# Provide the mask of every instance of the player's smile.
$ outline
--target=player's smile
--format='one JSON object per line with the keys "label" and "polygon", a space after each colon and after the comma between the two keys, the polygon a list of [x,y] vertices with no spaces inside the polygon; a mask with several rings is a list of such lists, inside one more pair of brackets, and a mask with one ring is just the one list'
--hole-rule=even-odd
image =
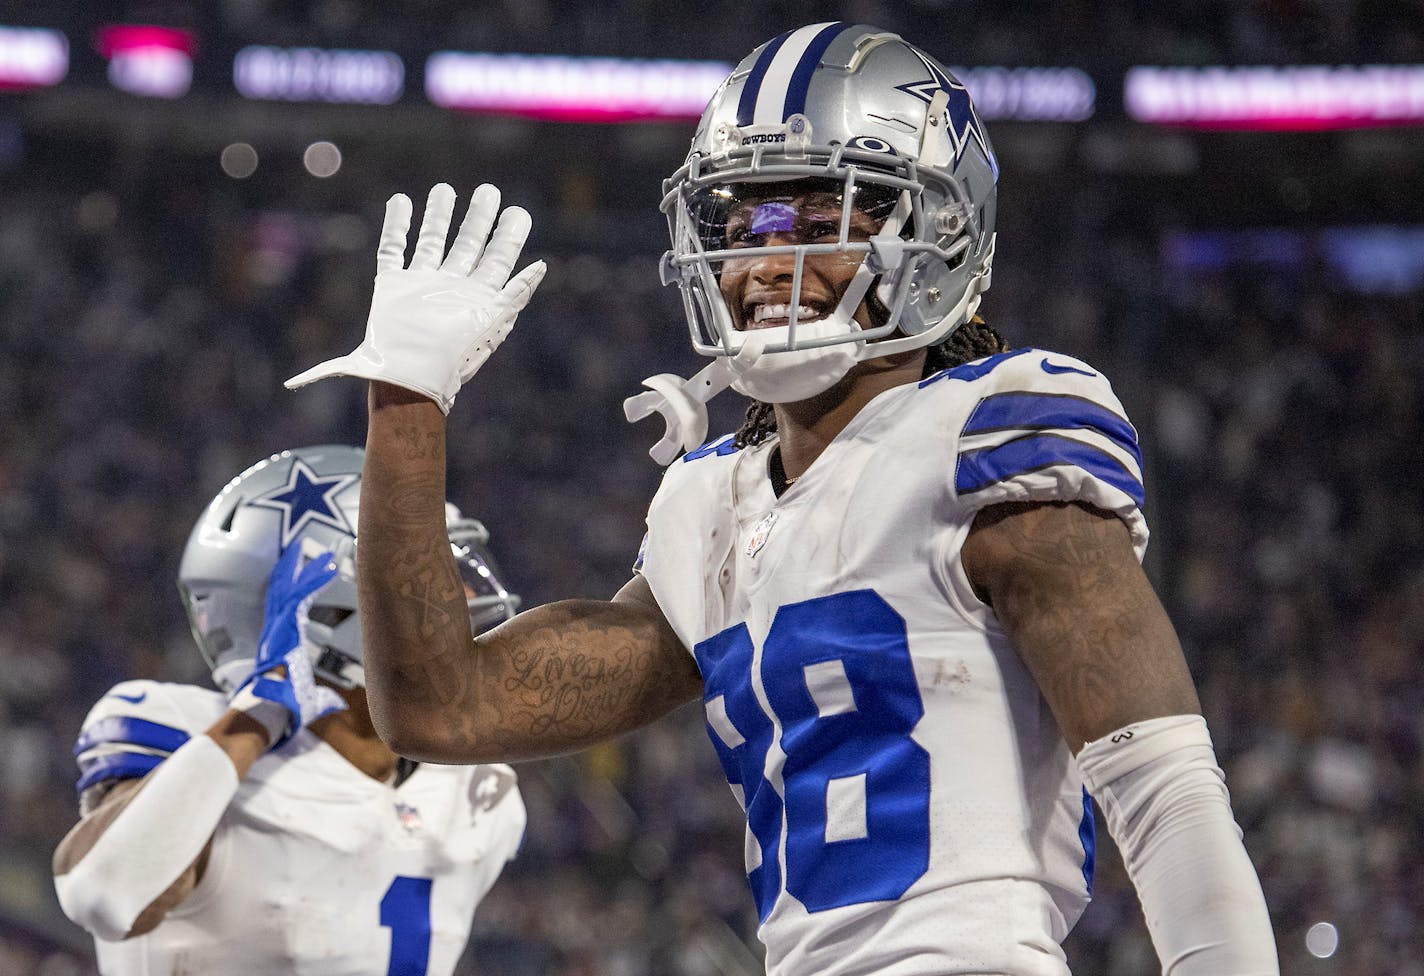
{"label": "player's smile", "polygon": [[[788,325],[790,320],[790,295],[779,298],[774,296],[750,301],[742,305],[738,328],[743,330],[769,328]],[[807,302],[803,295],[802,302],[796,306],[798,323],[805,324],[824,318],[834,306],[834,303]]]}
{"label": "player's smile", "polygon": [[[794,255],[772,254],[726,261],[721,278],[722,291],[734,318],[733,326],[739,331],[788,326],[795,296],[798,324],[806,324],[826,318],[833,312],[860,264],[861,255],[857,253],[808,254],[804,261],[799,295],[793,296]],[[774,238],[769,243],[784,243]]]}

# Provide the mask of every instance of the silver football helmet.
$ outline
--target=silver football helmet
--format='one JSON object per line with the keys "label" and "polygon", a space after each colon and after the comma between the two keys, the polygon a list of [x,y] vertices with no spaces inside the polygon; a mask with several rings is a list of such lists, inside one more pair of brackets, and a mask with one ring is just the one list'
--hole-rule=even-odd
{"label": "silver football helmet", "polygon": [[[997,161],[966,89],[939,62],[895,34],[863,25],[825,22],[790,31],[762,45],[742,61],[714,95],[701,119],[685,164],[664,183],[663,211],[668,219],[673,247],[663,257],[663,281],[679,285],[694,347],[703,355],[735,357],[750,334],[757,336],[768,367],[797,369],[800,359],[838,357],[809,370],[811,385],[826,388],[859,360],[935,344],[972,317],[989,283],[993,259]],[[783,284],[757,299],[727,295],[736,273],[769,256],[781,256]],[[848,281],[839,299],[807,288],[806,259],[812,255],[839,255]],[[864,299],[872,309],[868,328],[852,319]],[[742,370],[741,392],[759,395]]]}
{"label": "silver football helmet", "polygon": [[[363,451],[353,446],[325,445],[285,451],[257,463],[232,480],[208,505],[191,532],[180,563],[178,585],[198,645],[219,687],[230,691],[250,674],[264,618],[267,580],[279,556],[289,545],[300,544],[309,556],[334,552],[339,574],[317,593],[308,613],[314,669],[319,676],[345,689],[365,683],[355,571],[355,542]],[[473,632],[478,633],[514,615],[520,598],[507,590],[486,548],[489,533],[478,520],[463,517],[455,506],[447,503],[446,512],[452,550],[465,588]]]}

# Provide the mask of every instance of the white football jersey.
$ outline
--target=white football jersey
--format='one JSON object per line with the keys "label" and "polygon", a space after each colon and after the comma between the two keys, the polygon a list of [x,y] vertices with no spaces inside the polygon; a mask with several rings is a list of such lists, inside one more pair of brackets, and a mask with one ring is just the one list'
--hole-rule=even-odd
{"label": "white football jersey", "polygon": [[1086,905],[1092,883],[1092,809],[1071,754],[1036,684],[963,571],[959,554],[978,509],[1006,501],[1080,500],[1117,514],[1129,528],[1140,558],[1147,541],[1137,438],[1107,380],[1078,359],[1025,348],[967,364],[882,393],[866,406],[778,500],[767,472],[774,439],[738,452],[729,436],[690,453],[670,468],[651,506],[640,568],[665,615],[700,665],[708,732],[747,817],[746,860],[771,976],[887,976],[971,974],[1061,976],[1069,971],[1060,944]]}
{"label": "white football jersey", "polygon": [[[117,943],[96,940],[100,971],[108,976],[301,974],[305,976],[418,976],[451,974],[466,945],[476,906],[520,845],[527,817],[512,769],[502,765],[462,766],[422,765],[397,788],[366,776],[318,737],[305,730],[253,766],[215,830],[209,861],[199,885],[152,933]],[[101,782],[144,775],[191,736],[204,733],[227,708],[225,695],[196,686],[130,680],[113,688],[89,713],[75,749],[81,771],[80,790]]]}

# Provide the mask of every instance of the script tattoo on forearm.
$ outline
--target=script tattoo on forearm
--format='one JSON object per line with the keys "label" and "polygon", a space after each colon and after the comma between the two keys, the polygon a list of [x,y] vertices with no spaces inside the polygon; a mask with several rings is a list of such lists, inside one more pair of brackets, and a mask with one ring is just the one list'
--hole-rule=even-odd
{"label": "script tattoo on forearm", "polygon": [[570,749],[599,740],[654,719],[687,699],[692,666],[682,647],[621,605],[590,601],[567,601],[531,611],[529,625],[499,632],[480,642],[481,682],[498,702],[502,735],[512,746],[535,741]]}
{"label": "script tattoo on forearm", "polygon": [[472,640],[465,595],[444,524],[445,446],[442,421],[430,403],[402,403],[404,395],[374,386],[357,552],[372,715],[383,734],[404,744],[413,755],[444,762],[506,761],[565,753],[645,724],[695,696],[701,684],[696,667],[650,596],[620,595],[612,601],[576,600],[534,608]]}

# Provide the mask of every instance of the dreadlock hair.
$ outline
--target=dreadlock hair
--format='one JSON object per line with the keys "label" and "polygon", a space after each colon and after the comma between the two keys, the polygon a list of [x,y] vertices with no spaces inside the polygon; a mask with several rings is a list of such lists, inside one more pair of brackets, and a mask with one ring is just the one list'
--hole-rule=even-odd
{"label": "dreadlock hair", "polygon": [[[971,320],[952,332],[940,343],[928,347],[922,378],[952,367],[988,356],[1007,351],[1010,347],[1003,337],[976,314]],[[772,404],[752,400],[747,408],[744,421],[734,435],[734,444],[738,449],[759,444],[778,430]]]}

